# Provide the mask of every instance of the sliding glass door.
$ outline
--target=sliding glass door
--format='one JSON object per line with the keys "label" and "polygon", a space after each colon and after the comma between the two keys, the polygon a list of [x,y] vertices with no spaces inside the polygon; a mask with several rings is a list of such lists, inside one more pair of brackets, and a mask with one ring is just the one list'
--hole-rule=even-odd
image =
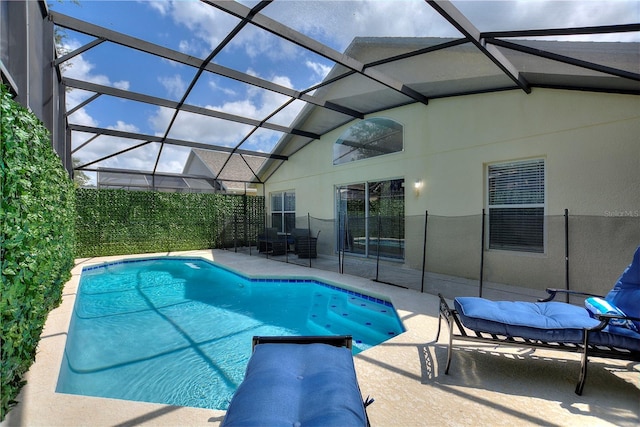
{"label": "sliding glass door", "polygon": [[337,186],[336,191],[337,220],[338,224],[337,248],[342,251],[363,256],[393,258],[404,259],[404,179],[393,180],[368,182]]}

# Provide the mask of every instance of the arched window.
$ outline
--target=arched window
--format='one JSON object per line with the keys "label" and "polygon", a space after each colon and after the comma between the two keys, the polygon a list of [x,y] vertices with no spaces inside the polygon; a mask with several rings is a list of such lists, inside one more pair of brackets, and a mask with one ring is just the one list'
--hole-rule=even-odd
{"label": "arched window", "polygon": [[333,164],[337,165],[387,154],[398,152],[403,150],[403,126],[399,123],[387,118],[372,118],[358,122],[346,130],[334,144],[333,157]]}

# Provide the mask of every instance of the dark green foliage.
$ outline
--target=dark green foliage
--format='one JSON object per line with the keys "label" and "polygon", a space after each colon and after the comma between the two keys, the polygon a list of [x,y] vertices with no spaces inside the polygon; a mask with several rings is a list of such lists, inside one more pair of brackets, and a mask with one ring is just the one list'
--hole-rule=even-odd
{"label": "dark green foliage", "polygon": [[63,286],[69,279],[74,260],[74,225],[75,213],[73,184],[57,156],[52,150],[48,131],[34,115],[12,100],[6,88],[2,85],[0,109],[1,137],[0,181],[2,189],[2,203],[0,211],[0,250],[2,285],[0,298],[1,330],[0,344],[1,350],[0,386],[1,394],[0,420],[4,419],[6,414],[24,383],[23,376],[35,359],[36,349],[42,329],[49,311],[59,305]]}
{"label": "dark green foliage", "polygon": [[255,241],[255,237],[263,223],[264,213],[264,198],[232,195],[192,193],[172,193],[114,190],[77,189],[76,257],[84,257],[189,250],[241,246]]}

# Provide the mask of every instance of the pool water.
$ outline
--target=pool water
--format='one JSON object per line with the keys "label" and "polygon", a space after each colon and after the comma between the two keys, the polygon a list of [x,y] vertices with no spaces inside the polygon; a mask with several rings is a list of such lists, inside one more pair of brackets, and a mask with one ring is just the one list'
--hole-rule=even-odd
{"label": "pool water", "polygon": [[299,279],[249,279],[201,259],[164,258],[144,260],[131,260],[83,269],[56,391],[66,393],[216,409],[226,409],[231,397],[242,380],[251,351],[251,337],[258,335],[353,335],[354,355],[403,332],[403,327],[392,305],[384,300],[316,281]]}

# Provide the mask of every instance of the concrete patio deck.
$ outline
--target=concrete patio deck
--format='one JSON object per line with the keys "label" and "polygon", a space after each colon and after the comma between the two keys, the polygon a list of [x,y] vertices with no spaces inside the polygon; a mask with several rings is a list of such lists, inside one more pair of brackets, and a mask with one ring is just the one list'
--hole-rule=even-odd
{"label": "concrete patio deck", "polygon": [[[177,252],[170,255],[202,256],[249,275],[285,275],[310,276],[385,295],[391,300],[408,331],[354,357],[361,392],[376,399],[368,409],[372,426],[485,426],[539,425],[558,426],[636,426],[640,424],[640,364],[592,358],[583,396],[573,394],[580,364],[578,355],[549,351],[500,348],[486,345],[456,346],[449,375],[445,375],[447,329],[443,330],[439,342],[434,342],[438,324],[438,299],[434,295],[382,284],[363,278],[303,267],[220,250]],[[51,312],[44,329],[36,360],[27,376],[27,384],[18,397],[19,404],[11,410],[1,426],[218,426],[224,417],[224,411],[172,406],[56,393],[55,389],[81,270],[84,266],[124,257],[103,257],[78,260],[71,279],[65,286],[62,305]],[[484,296],[505,298],[509,289],[487,289]],[[442,286],[453,292],[458,283],[443,281]],[[521,290],[516,290],[512,299],[522,299]],[[168,254],[145,254],[138,257]]]}

